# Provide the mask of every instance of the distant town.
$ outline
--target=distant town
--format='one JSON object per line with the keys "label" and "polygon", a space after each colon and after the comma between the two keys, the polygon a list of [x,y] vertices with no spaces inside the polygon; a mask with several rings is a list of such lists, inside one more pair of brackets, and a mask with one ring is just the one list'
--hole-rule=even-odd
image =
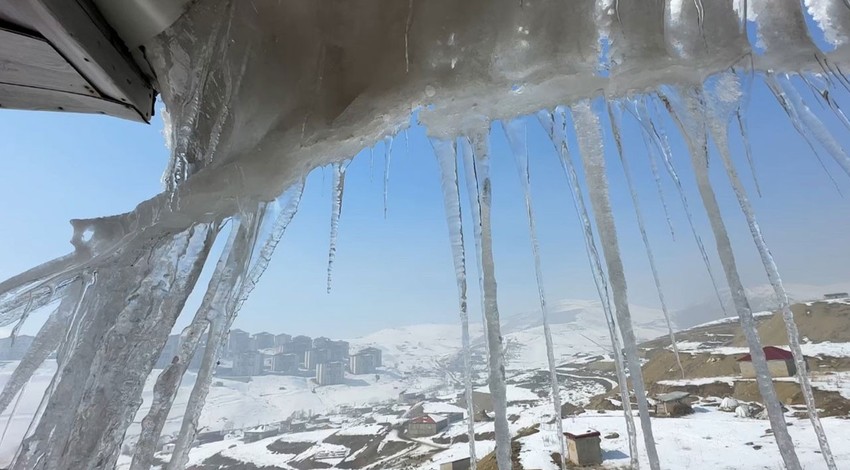
{"label": "distant town", "polygon": [[[229,332],[227,343],[218,362],[216,376],[231,378],[246,378],[268,374],[313,377],[316,385],[331,385],[344,383],[346,370],[351,375],[375,374],[382,365],[382,353],[380,349],[370,347],[361,349],[352,355],[349,342],[320,337],[313,338],[301,335],[277,334],[262,332],[254,334],[238,329],[234,329]],[[176,334],[169,337],[155,367],[160,368],[167,367],[178,353],[182,336]],[[202,354],[196,354],[189,369],[199,369]]]}

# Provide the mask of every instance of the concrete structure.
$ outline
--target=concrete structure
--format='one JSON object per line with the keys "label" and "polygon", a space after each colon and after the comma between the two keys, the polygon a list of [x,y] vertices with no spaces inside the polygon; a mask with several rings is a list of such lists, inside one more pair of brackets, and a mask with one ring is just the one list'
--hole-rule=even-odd
{"label": "concrete structure", "polygon": [[235,329],[230,331],[228,339],[228,352],[233,356],[242,352],[251,350],[251,339],[248,332],[239,329]]}
{"label": "concrete structure", "polygon": [[357,354],[367,354],[373,356],[373,363],[374,367],[379,368],[377,367],[382,367],[382,350],[372,347],[368,347],[360,350]]}
{"label": "concrete structure", "polygon": [[[792,353],[783,349],[772,346],[765,346],[763,350],[767,360],[769,370],[772,377],[789,377],[796,375],[796,367],[794,362]],[[742,378],[756,378],[756,373],[752,363],[752,359],[750,353],[737,359]]]}
{"label": "concrete structure", "polygon": [[169,454],[173,453],[174,450],[176,446],[175,443],[167,443],[162,446],[161,451],[162,453]]}
{"label": "concrete structure", "polygon": [[375,372],[374,357],[370,354],[357,353],[359,354],[350,356],[349,361],[349,371],[354,375],[358,375],[371,374]]}
{"label": "concrete structure", "polygon": [[439,468],[441,470],[468,470],[470,467],[470,458],[464,458],[450,462],[442,463]]}
{"label": "concrete structure", "polygon": [[275,347],[279,347],[292,341],[292,336],[287,334],[279,334],[275,336]]}
{"label": "concrete structure", "polygon": [[659,395],[653,400],[656,416],[665,417],[675,417],[690,414],[694,412],[689,402],[690,394],[683,391],[675,391]]}
{"label": "concrete structure", "polygon": [[304,368],[311,371],[316,369],[317,365],[329,362],[329,351],[326,349],[310,349],[306,351],[305,350],[303,362]]}
{"label": "concrete structure", "polygon": [[305,352],[312,348],[312,339],[309,337],[300,335],[292,338],[290,342],[280,346],[279,345],[278,352],[292,353],[299,354],[303,362]]}
{"label": "concrete structure", "polygon": [[833,300],[842,299],[850,297],[847,292],[842,292],[838,293],[834,293],[826,294],[824,295],[824,299],[829,300]]}
{"label": "concrete structure", "polygon": [[292,373],[297,371],[301,361],[297,354],[289,353],[278,353],[273,356],[272,367],[271,369],[275,372],[288,373]]}
{"label": "concrete structure", "polygon": [[320,385],[330,385],[339,384],[344,382],[344,363],[340,362],[329,362],[318,364],[316,368],[316,375],[315,380]]}
{"label": "concrete structure", "polygon": [[232,374],[235,376],[251,376],[262,375],[263,371],[263,356],[256,351],[244,351],[239,353],[234,357],[233,362]]}
{"label": "concrete structure", "polygon": [[253,341],[253,349],[267,349],[275,347],[275,336],[267,332],[261,332],[254,335],[252,339]]}
{"label": "concrete structure", "polygon": [[600,432],[588,430],[578,433],[565,432],[564,434],[567,440],[567,445],[569,460],[573,465],[582,466],[599,465],[603,462],[600,441]]}
{"label": "concrete structure", "polygon": [[432,415],[423,415],[413,419],[408,423],[407,430],[407,434],[412,437],[432,436],[440,432],[448,427],[448,419],[442,416]]}

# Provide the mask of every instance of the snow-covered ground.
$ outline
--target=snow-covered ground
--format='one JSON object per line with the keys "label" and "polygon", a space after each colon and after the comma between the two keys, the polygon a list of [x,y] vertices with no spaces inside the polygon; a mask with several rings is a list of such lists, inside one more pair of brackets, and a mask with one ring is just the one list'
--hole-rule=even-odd
{"label": "snow-covered ground", "polygon": [[[749,348],[745,347],[731,347],[727,346],[717,347],[711,347],[702,342],[686,341],[681,341],[676,343],[680,353],[699,354],[732,355],[743,355],[749,353]],[[801,344],[801,350],[805,356],[813,357],[817,356],[836,357],[850,357],[850,343],[820,342],[822,343],[805,343]]]}
{"label": "snow-covered ground", "polygon": [[[746,419],[711,408],[697,406],[695,414],[679,418],[653,419],[652,424],[662,468],[677,469],[699,468],[722,470],[778,469],[784,467],[772,435],[767,433],[770,424],[764,420]],[[605,467],[625,467],[629,463],[627,434],[621,412],[608,412],[604,414],[591,412],[562,420],[566,432],[597,430],[604,436],[617,433],[618,437],[601,439]],[[554,425],[541,425],[541,432],[519,439],[523,447],[520,458],[524,468],[554,470],[558,468],[549,457],[558,447]],[[825,467],[809,420],[789,418],[789,429],[804,468],[817,469]],[[822,421],[832,445],[839,468],[850,468],[850,446],[839,445],[850,430],[850,420],[827,418]],[[468,448],[466,442],[453,445],[448,451],[439,453],[416,470],[437,470],[441,463],[468,456]],[[521,423],[536,421],[534,416],[546,412],[545,406],[525,411]],[[476,446],[483,449],[480,455],[492,449],[492,440]],[[641,465],[648,468],[648,462],[641,452]],[[639,429],[638,443],[642,443],[642,437]]]}

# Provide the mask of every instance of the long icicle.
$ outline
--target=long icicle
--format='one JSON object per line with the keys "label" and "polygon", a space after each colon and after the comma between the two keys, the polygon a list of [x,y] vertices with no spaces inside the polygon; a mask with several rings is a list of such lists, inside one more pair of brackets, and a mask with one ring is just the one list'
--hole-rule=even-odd
{"label": "long icicle", "polygon": [[[485,308],[483,295],[480,294],[484,291],[482,272],[482,258],[480,249],[475,250],[477,272],[478,272],[480,311],[484,338],[483,343],[486,356],[489,356],[489,343],[487,340],[487,322],[485,316]],[[467,188],[476,188],[478,184],[476,178],[474,156],[472,151],[462,151],[460,152],[463,163],[464,175],[464,181]],[[479,208],[478,191],[467,191],[468,202],[471,209],[470,212],[474,229],[474,240],[479,240],[480,235],[478,231],[481,225],[481,212]],[[465,149],[466,144],[465,139],[461,139],[462,149]]]}
{"label": "long icicle", "polygon": [[267,267],[277,245],[297,212],[303,192],[304,182],[300,181],[284,192],[279,201],[283,199],[284,205],[252,266],[247,265],[257,242],[257,229],[261,224],[258,216],[247,216],[252,222],[253,227],[236,239],[240,246],[231,250],[228,255],[230,267],[228,275],[222,277],[222,282],[227,282],[230,287],[225,289],[215,288],[216,294],[225,298],[213,299],[208,315],[210,322],[207,344],[199,371],[187,404],[179,436],[167,470],[182,470],[188,461],[188,453],[197,431],[198,422],[211,383],[213,368],[230,326]]}
{"label": "long icicle", "polygon": [[675,185],[684,209],[688,223],[698,248],[718,302],[725,318],[729,316],[726,304],[723,299],[702,239],[697,230],[690,207],[681,182],[672,159],[672,151],[666,136],[658,130],[648,111],[644,102],[640,100],[636,102],[639,122],[660,151],[665,168]]}
{"label": "long icicle", "polygon": [[766,79],[769,86],[780,103],[788,114],[795,128],[807,141],[811,139],[820,143],[841,168],[850,176],[850,157],[803,100],[789,82],[779,83],[773,75],[768,75]]}
{"label": "long icicle", "polygon": [[544,110],[537,113],[538,119],[552,141],[567,180],[576,213],[582,224],[586,251],[594,282],[603,310],[613,351],[613,358],[628,436],[630,455],[630,467],[635,470],[639,468],[637,434],[630,402],[628,383],[622,353],[622,348],[610,302],[608,285],[595,241],[586,204],[580,189],[578,177],[568,151],[566,132],[565,112],[559,109],[557,113],[560,122],[556,122],[554,114]]}
{"label": "long icicle", "polygon": [[818,414],[811,384],[808,376],[806,362],[800,344],[799,332],[790,307],[790,301],[774,259],[767,245],[744,187],[735,168],[729,149],[727,125],[730,116],[738,106],[741,93],[739,84],[735,75],[730,73],[721,76],[722,81],[718,86],[720,92],[714,93],[708,108],[708,118],[709,128],[716,143],[729,179],[746,219],[769,280],[779,301],[788,336],[790,348],[795,361],[797,376],[812,424],[823,456],[829,470],[837,470],[834,457]]}
{"label": "long icicle", "polygon": [[640,205],[639,199],[624,151],[622,143],[619,120],[614,114],[610,102],[607,107],[615,143],[619,159],[622,165],[633,204],[640,232],[650,266],[659,300],[665,320],[677,364],[683,379],[685,378],[685,372],[680,357],[676,339],[669,312],[661,284],[660,278],[651,246],[646,230],[646,225]]}
{"label": "long icicle", "polygon": [[341,214],[344,191],[345,177],[345,173],[347,166],[347,162],[337,162],[332,165],[333,171],[333,181],[332,206],[329,247],[327,277],[327,293],[331,293],[332,283],[332,272],[335,259],[339,229],[339,222]]}
{"label": "long icicle", "polygon": [[[217,262],[207,291],[191,323],[182,331],[180,347],[177,354],[170,363],[158,376],[153,391],[153,396],[148,413],[141,421],[141,429],[131,464],[130,470],[147,470],[152,464],[161,433],[178,392],[181,381],[189,366],[204,335],[203,334],[209,323],[209,313],[212,301],[218,297],[217,291],[222,285],[222,276],[227,275],[226,256],[221,256]],[[226,254],[231,252],[238,230],[232,230],[222,251]]]}
{"label": "long icicle", "polygon": [[572,107],[576,131],[590,196],[611,284],[615,308],[620,332],[623,338],[625,353],[639,411],[641,425],[649,463],[652,470],[661,469],[653,435],[641,365],[628,302],[626,279],[620,253],[615,225],[609,199],[607,178],[605,174],[602,133],[598,118],[591,109],[589,101],[583,101]]}
{"label": "long icicle", "polygon": [[444,206],[446,214],[458,292],[459,308],[461,327],[463,366],[463,372],[467,410],[467,430],[469,445],[470,469],[477,470],[477,459],[475,445],[475,415],[473,399],[472,368],[467,297],[466,259],[463,232],[462,214],[459,190],[457,164],[457,150],[455,141],[447,141],[431,138],[431,143],[434,149],[440,172]]}
{"label": "long icicle", "polygon": [[533,257],[538,294],[542,315],[544,335],[546,346],[550,377],[552,400],[556,418],[556,426],[560,455],[560,462],[562,470],[566,470],[566,449],[563,430],[560,390],[560,386],[557,374],[557,365],[554,354],[554,348],[551,330],[548,317],[548,309],[545,294],[537,233],[532,200],[527,139],[527,130],[525,122],[519,119],[502,123],[516,163],[517,169],[524,195]]}
{"label": "long icicle", "polygon": [[51,353],[57,350],[70,326],[72,314],[77,305],[82,288],[82,280],[78,279],[53,313],[48,318],[40,329],[32,343],[4,386],[0,398],[0,413],[6,409],[12,400],[30,379],[34,373],[44,362]]}
{"label": "long icicle", "polygon": [[691,102],[682,112],[677,112],[668,97],[661,95],[669,112],[679,126],[687,142],[692,163],[698,186],[715,238],[718,252],[750,351],[756,374],[756,381],[767,412],[779,451],[788,470],[801,470],[801,465],[795,451],[776,392],[758,334],[751,308],[738,272],[735,258],[727,230],[708,174],[708,151],[704,119],[701,109],[694,107],[695,103]]}
{"label": "long icicle", "polygon": [[473,167],[475,174],[475,184],[467,190],[476,195],[480,224],[475,231],[477,248],[481,255],[481,271],[479,275],[483,289],[482,294],[483,298],[487,340],[489,344],[489,388],[494,404],[496,445],[495,453],[499,470],[508,470],[512,469],[511,456],[511,437],[507,417],[506,382],[504,364],[504,355],[497,300],[497,289],[495,275],[495,266],[492,247],[491,210],[491,182],[489,174],[489,153],[487,141],[488,137],[487,130],[482,130],[470,139],[462,139],[464,152],[473,156]]}
{"label": "long icicle", "polygon": [[383,189],[383,210],[384,218],[387,219],[388,207],[388,190],[390,174],[390,168],[393,142],[393,138],[389,136],[384,139],[385,152],[384,165],[384,176],[383,180],[384,184]]}

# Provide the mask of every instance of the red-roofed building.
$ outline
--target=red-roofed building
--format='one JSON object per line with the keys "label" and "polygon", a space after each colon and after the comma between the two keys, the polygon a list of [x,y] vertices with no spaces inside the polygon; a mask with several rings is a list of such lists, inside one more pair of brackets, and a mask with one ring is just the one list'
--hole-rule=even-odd
{"label": "red-roofed building", "polygon": [[[772,346],[766,346],[763,349],[767,361],[768,367],[772,377],[787,377],[796,375],[796,367],[794,362],[792,353],[784,349]],[[747,378],[753,378],[757,376],[752,362],[752,358],[749,353],[737,359],[742,377]]]}

